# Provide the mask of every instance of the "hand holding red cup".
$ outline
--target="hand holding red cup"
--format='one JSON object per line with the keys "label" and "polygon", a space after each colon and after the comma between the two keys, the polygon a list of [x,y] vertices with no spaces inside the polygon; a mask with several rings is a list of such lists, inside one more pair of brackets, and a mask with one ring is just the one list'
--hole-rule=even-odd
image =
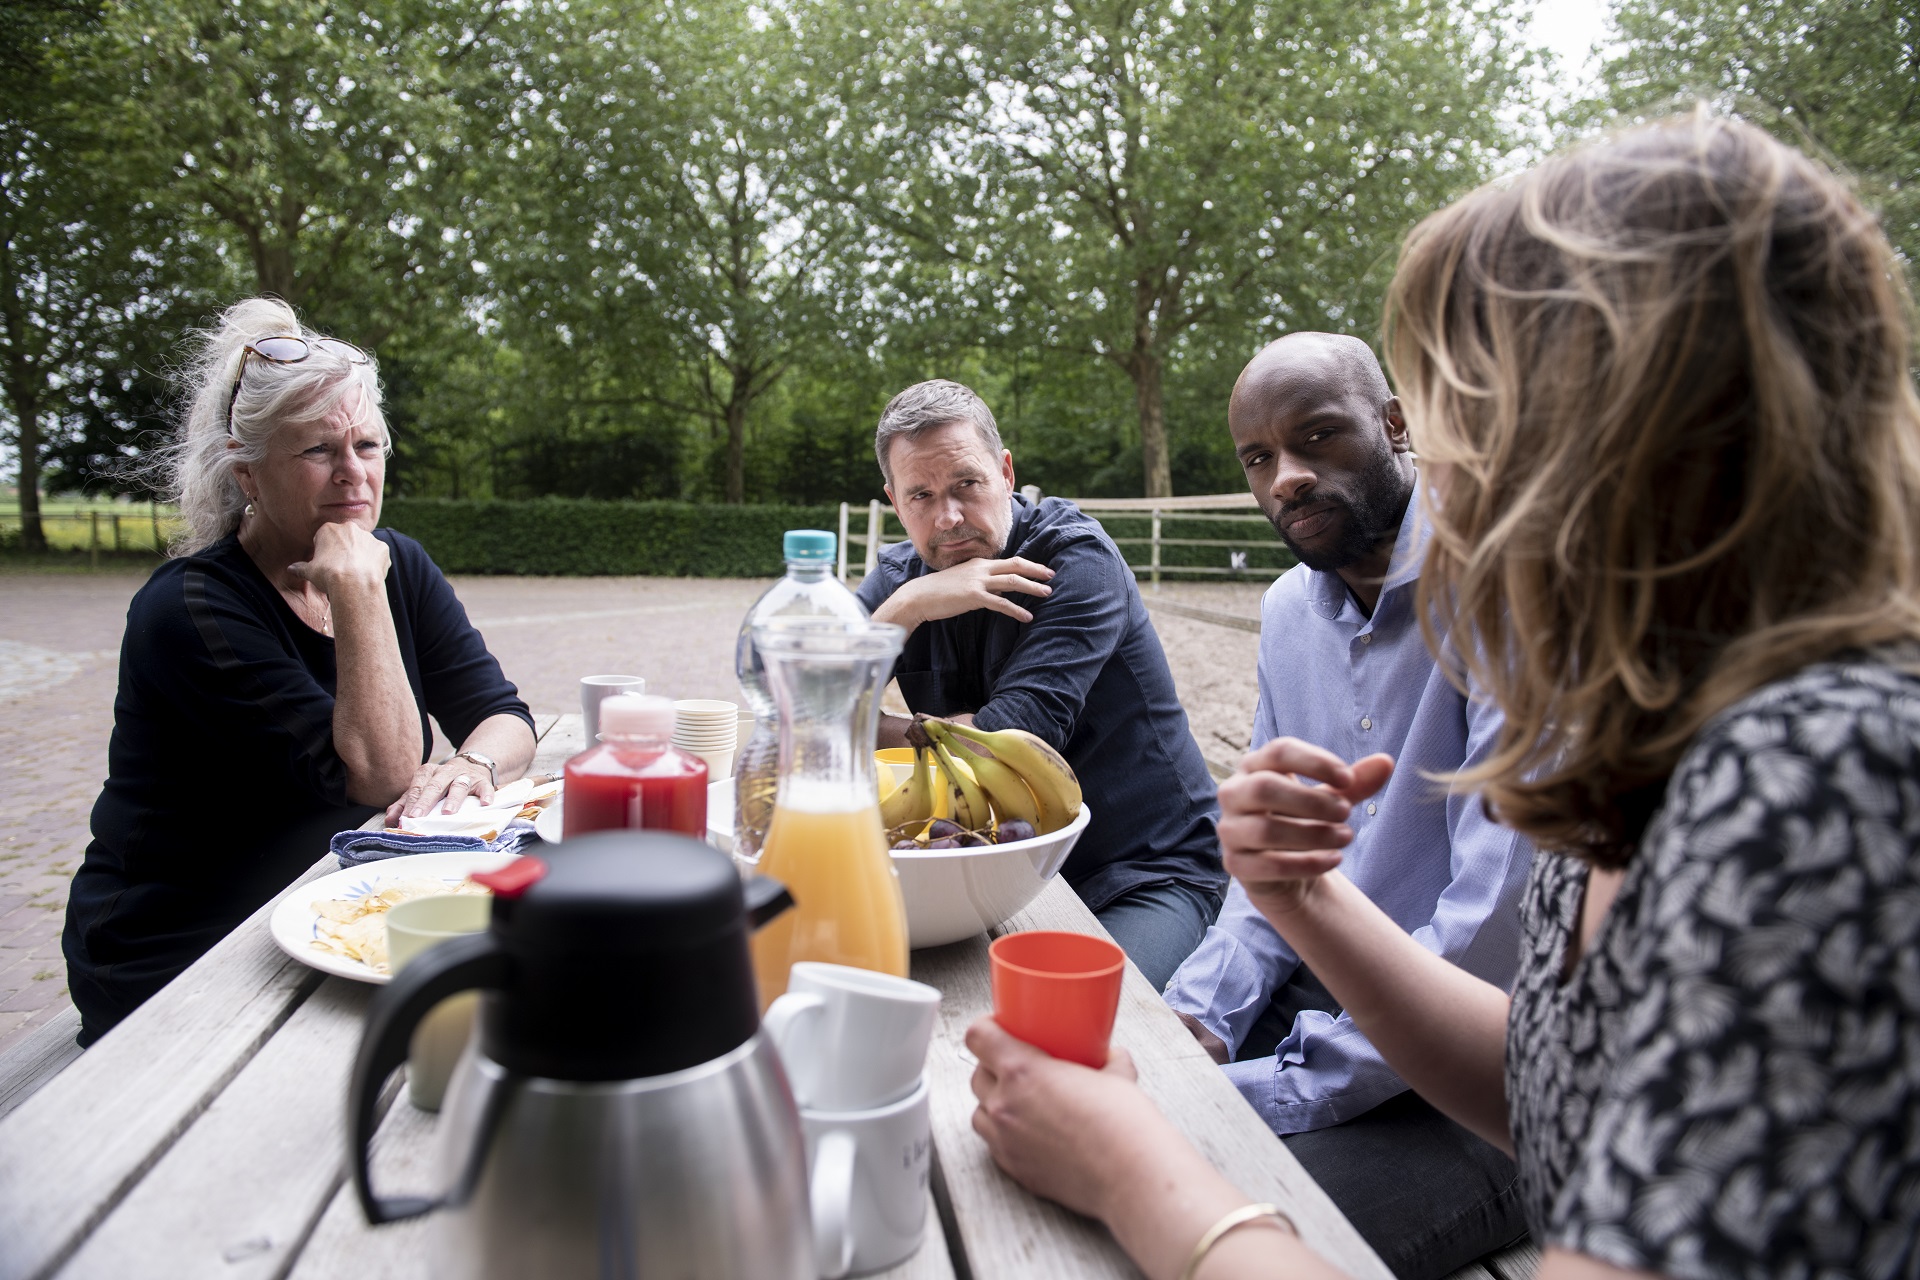
{"label": "hand holding red cup", "polygon": [[1008,1033],[1056,1057],[1098,1069],[1106,1066],[1126,961],[1125,953],[1109,940],[1071,932],[1033,931],[1005,935],[990,944],[990,975],[994,1018]]}

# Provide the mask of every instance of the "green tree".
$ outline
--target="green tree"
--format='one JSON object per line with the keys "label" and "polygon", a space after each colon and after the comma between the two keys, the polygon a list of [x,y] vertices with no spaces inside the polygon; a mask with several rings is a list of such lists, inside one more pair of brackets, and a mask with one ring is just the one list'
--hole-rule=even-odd
{"label": "green tree", "polygon": [[1624,47],[1602,70],[1610,105],[1626,115],[1669,109],[1695,95],[1748,114],[1789,142],[1810,141],[1852,172],[1867,197],[1879,204],[1889,236],[1910,264],[1920,263],[1920,6],[1912,0],[1618,0],[1613,11],[1614,32]]}
{"label": "green tree", "polygon": [[[269,293],[293,302],[311,323],[378,352],[390,393],[388,413],[410,454],[486,453],[465,431],[434,432],[470,395],[475,371],[491,369],[498,344],[475,332],[475,300],[485,284],[473,270],[468,209],[474,199],[474,157],[499,130],[500,85],[515,75],[517,25],[530,7],[492,5],[480,0],[376,0],[347,9],[321,0],[121,0],[100,7],[100,21],[72,50],[93,99],[97,153],[122,181],[122,205],[151,212],[173,238],[163,246],[150,226],[133,238],[145,258],[197,258],[206,287],[188,301],[179,293],[146,297],[166,315],[161,349],[176,348],[190,323],[243,293]],[[125,443],[154,387],[108,366],[94,378],[64,455],[82,468]],[[428,440],[409,438],[424,424]]]}
{"label": "green tree", "polygon": [[1041,6],[1018,0],[870,0],[844,8],[843,39],[878,51],[849,65],[838,90],[857,117],[847,136],[879,169],[857,194],[881,231],[944,269],[943,289],[972,299],[989,337],[1099,359],[1124,374],[1131,387],[1144,493],[1157,497],[1172,492],[1172,460],[1165,414],[1167,369],[1196,328],[1271,325],[1368,331],[1375,320],[1380,279],[1401,233],[1422,214],[1484,176],[1509,139],[1501,120],[1522,102],[1526,54],[1513,39],[1505,0],[1471,7],[1436,1],[1072,0]]}
{"label": "green tree", "polygon": [[[98,5],[28,0],[0,17],[0,417],[16,466],[25,548],[45,549],[39,499],[43,465],[54,447],[71,444],[62,430],[91,434],[105,402],[130,395],[132,355],[146,348],[153,327],[199,270],[195,248],[182,240],[174,211],[141,198],[149,176],[142,155],[125,153],[108,143],[108,107],[83,53],[98,31]],[[118,388],[106,386],[108,369],[127,375]]]}
{"label": "green tree", "polygon": [[850,225],[822,168],[835,107],[821,95],[788,17],[730,1],[667,4],[642,15],[625,6],[575,6],[573,36],[549,59],[529,61],[512,153],[520,172],[540,174],[537,193],[513,200],[491,265],[501,282],[503,324],[547,366],[571,365],[576,414],[620,404],[668,412],[705,427],[718,455],[719,489],[727,502],[746,501],[748,428],[757,407],[811,349],[838,341],[848,297]]}
{"label": "green tree", "polygon": [[467,81],[492,75],[491,36],[512,10],[471,0],[377,0],[345,8],[325,0],[123,0],[109,8],[95,57],[119,76],[123,150],[155,157],[165,166],[155,197],[192,220],[199,234],[228,257],[243,288],[280,297],[371,347],[416,318],[419,307],[456,300],[464,289],[457,214],[468,128],[486,128],[474,105],[486,99]]}

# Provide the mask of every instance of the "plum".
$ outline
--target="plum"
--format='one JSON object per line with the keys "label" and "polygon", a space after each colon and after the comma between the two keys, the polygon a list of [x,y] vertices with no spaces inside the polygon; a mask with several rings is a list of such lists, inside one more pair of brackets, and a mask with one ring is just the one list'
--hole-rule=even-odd
{"label": "plum", "polygon": [[975,831],[964,831],[955,838],[961,847],[980,847],[987,846],[993,843],[987,836]]}
{"label": "plum", "polygon": [[936,840],[955,838],[962,834],[964,828],[959,824],[948,819],[936,818],[928,829],[929,838]]}
{"label": "plum", "polygon": [[1005,844],[1035,838],[1036,834],[1034,827],[1026,821],[1017,819],[999,823],[996,839],[996,843]]}

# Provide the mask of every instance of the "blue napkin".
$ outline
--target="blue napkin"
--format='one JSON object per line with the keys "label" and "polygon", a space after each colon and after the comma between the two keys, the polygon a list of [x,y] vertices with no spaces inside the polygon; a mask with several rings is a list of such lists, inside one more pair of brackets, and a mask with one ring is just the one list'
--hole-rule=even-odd
{"label": "blue napkin", "polygon": [[534,824],[516,818],[492,842],[471,836],[413,834],[394,830],[356,830],[338,833],[330,840],[330,851],[344,868],[406,855],[441,852],[493,852],[520,853],[523,845],[537,841]]}

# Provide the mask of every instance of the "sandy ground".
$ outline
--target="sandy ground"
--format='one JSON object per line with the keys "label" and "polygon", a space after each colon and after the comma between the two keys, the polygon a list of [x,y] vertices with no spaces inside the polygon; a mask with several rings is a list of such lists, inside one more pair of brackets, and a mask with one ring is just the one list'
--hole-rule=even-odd
{"label": "sandy ground", "polygon": [[[0,840],[0,1053],[66,1003],[65,965],[58,948],[68,881],[85,849],[89,813],[104,775],[119,646],[127,603],[145,577],[137,572],[65,576],[0,573],[0,791],[8,822]],[[537,712],[578,710],[577,679],[593,673],[629,673],[647,676],[651,691],[678,697],[736,698],[731,659],[739,621],[767,582],[750,580],[457,578],[455,588],[505,670]],[[1246,745],[1254,701],[1257,634],[1159,611],[1153,615],[1201,750],[1217,766],[1231,766]],[[1144,597],[1257,619],[1261,584],[1168,583]]]}

